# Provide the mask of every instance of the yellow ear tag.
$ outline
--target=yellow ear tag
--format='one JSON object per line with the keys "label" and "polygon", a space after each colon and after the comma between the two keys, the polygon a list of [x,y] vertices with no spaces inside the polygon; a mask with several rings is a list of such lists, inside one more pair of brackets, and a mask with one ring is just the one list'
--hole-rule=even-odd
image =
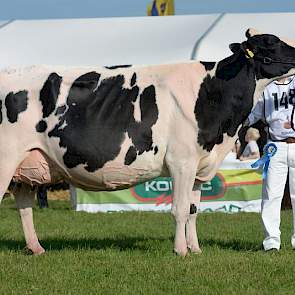
{"label": "yellow ear tag", "polygon": [[248,49],[246,49],[246,56],[245,54],[246,58],[250,59],[248,58],[253,58],[254,57],[254,53],[250,50]]}

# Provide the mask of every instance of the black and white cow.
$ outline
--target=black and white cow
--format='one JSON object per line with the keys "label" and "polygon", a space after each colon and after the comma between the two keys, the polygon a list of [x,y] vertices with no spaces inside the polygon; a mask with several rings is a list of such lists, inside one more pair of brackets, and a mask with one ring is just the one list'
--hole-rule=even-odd
{"label": "black and white cow", "polygon": [[76,68],[37,66],[2,70],[0,76],[0,201],[12,179],[24,183],[16,188],[15,195],[22,221],[27,246],[35,255],[45,252],[40,245],[33,226],[32,209],[34,195],[30,185],[54,182],[64,178],[76,186],[92,190],[117,190],[164,175],[172,175],[174,184],[172,213],[176,220],[176,230],[174,250],[181,255],[186,255],[188,248],[195,253],[200,252],[196,231],[196,216],[200,198],[200,187],[194,181],[207,181],[214,176],[220,164],[235,142],[238,130],[266,85],[279,76],[287,76],[295,73],[295,49],[274,35],[264,34],[252,34],[248,29],[246,42],[230,46],[234,54],[217,63],[195,62],[142,67],[129,66],[102,68]]}

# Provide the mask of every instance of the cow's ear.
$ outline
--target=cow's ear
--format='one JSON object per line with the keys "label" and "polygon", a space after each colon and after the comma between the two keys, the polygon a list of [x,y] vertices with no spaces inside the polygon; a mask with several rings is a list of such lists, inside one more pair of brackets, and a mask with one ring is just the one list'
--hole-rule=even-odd
{"label": "cow's ear", "polygon": [[257,35],[262,35],[260,34],[262,33],[257,30],[253,28],[249,28],[245,33],[246,38],[249,39],[249,38],[254,36]]}
{"label": "cow's ear", "polygon": [[241,50],[241,44],[239,43],[232,43],[229,45],[229,49],[234,53],[239,52],[237,51]]}

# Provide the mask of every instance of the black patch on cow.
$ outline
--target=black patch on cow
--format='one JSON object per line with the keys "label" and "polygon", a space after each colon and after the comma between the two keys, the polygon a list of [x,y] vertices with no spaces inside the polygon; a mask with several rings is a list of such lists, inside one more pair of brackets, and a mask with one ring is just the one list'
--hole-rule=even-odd
{"label": "black patch on cow", "polygon": [[253,105],[253,97],[256,83],[253,66],[247,62],[245,56],[240,54],[236,54],[222,61],[218,64],[215,76],[206,75],[201,85],[195,107],[195,115],[199,125],[198,142],[206,151],[211,151],[215,144],[219,144],[223,142],[223,134],[225,133],[230,136],[234,136],[239,126],[247,117],[250,112]]}
{"label": "black patch on cow", "polygon": [[135,72],[132,76],[130,83],[130,85],[131,87],[135,85],[137,78],[136,74]]}
{"label": "black patch on cow", "polygon": [[130,146],[127,153],[125,157],[125,160],[124,164],[126,165],[130,165],[132,163],[136,160],[137,154],[136,150],[134,146]]}
{"label": "black patch on cow", "polygon": [[213,69],[216,63],[217,62],[208,62],[200,61],[200,63],[204,66],[206,71],[209,71]]}
{"label": "black patch on cow", "polygon": [[13,123],[17,122],[18,116],[21,112],[23,112],[27,109],[28,99],[28,91],[24,90],[16,93],[11,92],[6,96],[5,100],[5,104],[7,111],[7,116],[9,123]]}
{"label": "black patch on cow", "polygon": [[3,119],[2,112],[2,100],[0,100],[0,124],[1,124]]}
{"label": "black patch on cow", "polygon": [[158,152],[158,146],[155,146],[154,149],[154,154],[155,156]]}
{"label": "black patch on cow", "polygon": [[45,82],[40,92],[40,100],[42,104],[43,108],[42,109],[43,114],[43,118],[45,118],[49,116],[54,110],[56,106],[57,99],[60,92],[60,86],[62,81],[62,77],[55,73],[51,73],[48,78]]}
{"label": "black patch on cow", "polygon": [[63,105],[59,107],[58,107],[55,112],[55,115],[60,115],[64,113],[66,109],[66,107],[67,106]]}
{"label": "black patch on cow", "polygon": [[38,122],[36,126],[36,131],[40,133],[45,132],[47,128],[47,123],[43,120],[42,120]]}
{"label": "black patch on cow", "polygon": [[195,204],[191,204],[190,207],[190,214],[194,214],[197,213],[197,208]]}
{"label": "black patch on cow", "polygon": [[[59,146],[66,148],[64,159],[65,164],[69,169],[81,164],[85,165],[85,169],[91,173],[104,166],[105,163],[114,159],[119,154],[126,132],[135,146],[127,153],[125,162],[131,164],[134,160],[134,154],[141,154],[152,149],[152,125],[156,123],[158,116],[158,109],[156,104],[155,91],[155,87],[151,85],[147,87],[141,93],[139,88],[136,84],[130,88],[123,87],[125,80],[123,75],[112,76],[100,81],[100,74],[92,72],[77,78],[71,86],[67,100],[68,109],[64,114],[59,117],[59,123],[47,134],[51,137],[59,137],[60,141]],[[141,122],[136,122],[134,116],[134,103],[137,99],[140,93]],[[66,127],[62,127],[64,122]],[[80,143],[83,138],[83,144]]]}
{"label": "black patch on cow", "polygon": [[158,116],[158,109],[156,103],[156,99],[155,88],[152,84],[151,86],[146,87],[140,96],[141,122],[136,122],[134,118],[128,129],[128,133],[131,138],[134,145],[139,155],[146,151],[149,151],[153,149],[152,144],[153,144],[152,139],[152,132],[151,127],[156,123]]}
{"label": "black patch on cow", "polygon": [[106,66],[104,67],[111,70],[115,69],[122,68],[127,68],[133,66],[131,65],[115,65],[113,66]]}

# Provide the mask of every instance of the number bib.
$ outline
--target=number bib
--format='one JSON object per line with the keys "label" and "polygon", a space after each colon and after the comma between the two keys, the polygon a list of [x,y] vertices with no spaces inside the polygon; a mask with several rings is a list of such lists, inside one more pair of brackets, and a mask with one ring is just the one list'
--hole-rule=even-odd
{"label": "number bib", "polygon": [[263,96],[264,96],[265,112],[265,119],[269,126],[269,131],[272,139],[283,139],[287,137],[295,137],[295,132],[291,126],[291,118],[293,107],[295,103],[295,78],[293,77],[285,84],[283,84],[276,82],[271,83],[264,91]]}

